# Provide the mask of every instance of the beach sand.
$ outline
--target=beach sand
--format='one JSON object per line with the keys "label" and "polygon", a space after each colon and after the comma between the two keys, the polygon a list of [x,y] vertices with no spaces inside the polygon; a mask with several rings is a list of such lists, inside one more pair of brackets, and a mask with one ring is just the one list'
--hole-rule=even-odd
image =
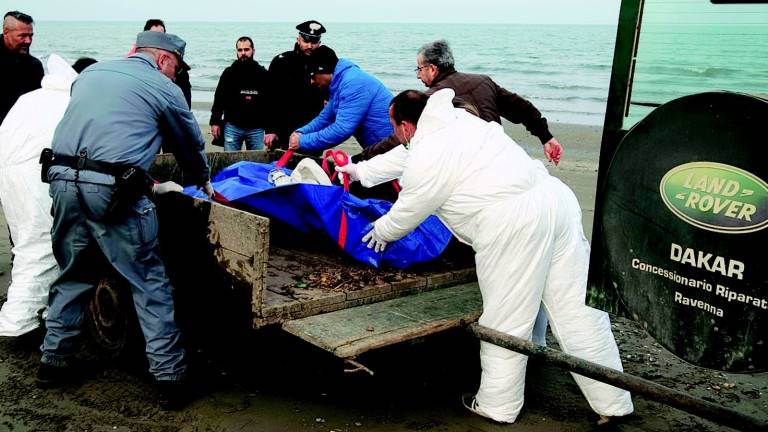
{"label": "beach sand", "polygon": [[[567,372],[536,361],[528,362],[526,404],[515,426],[496,425],[463,409],[458,401],[461,393],[476,390],[479,374],[477,343],[465,331],[457,330],[366,354],[358,360],[375,371],[377,375],[344,374],[342,361],[277,329],[262,329],[239,343],[237,358],[225,362],[209,360],[195,366],[196,379],[192,388],[193,404],[178,413],[159,412],[141,351],[123,358],[94,364],[86,380],[60,390],[41,391],[33,385],[42,333],[38,331],[21,338],[0,338],[0,430],[179,431],[190,432],[244,430],[284,432],[303,431],[439,431],[443,432],[504,431],[594,430],[596,417]],[[768,413],[768,385],[760,376],[727,374],[693,367],[667,353],[633,321],[613,316],[613,329],[627,372],[730,407],[737,407],[753,415]],[[574,190],[582,206],[586,233],[591,233],[600,136],[600,127],[554,124],[550,128],[566,150],[559,167],[546,163],[551,173],[560,178]],[[614,431],[721,431],[720,426],[635,395],[636,413]],[[540,144],[518,125],[505,125],[508,131],[533,157],[544,159]],[[8,285],[10,270],[8,237],[0,234],[0,287]],[[0,233],[7,233],[4,218],[0,220]],[[198,353],[198,360],[217,356]],[[210,139],[208,126],[202,126],[203,134]],[[550,334],[549,344],[557,346]],[[722,387],[726,381],[734,387]]]}

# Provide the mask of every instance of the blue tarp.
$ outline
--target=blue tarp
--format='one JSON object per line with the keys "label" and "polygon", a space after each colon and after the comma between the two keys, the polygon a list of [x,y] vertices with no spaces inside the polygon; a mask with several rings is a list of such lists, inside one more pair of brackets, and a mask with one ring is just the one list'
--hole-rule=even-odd
{"label": "blue tarp", "polygon": [[[222,170],[212,181],[214,189],[230,201],[245,205],[259,213],[282,221],[302,232],[323,233],[334,242],[338,241],[342,209],[347,215],[347,235],[344,251],[357,260],[377,268],[383,265],[399,268],[406,268],[416,263],[433,260],[442,253],[452,236],[446,227],[435,216],[431,216],[415,230],[402,239],[389,244],[383,253],[376,253],[361,242],[361,238],[370,230],[370,224],[388,212],[392,205],[389,201],[374,199],[360,199],[344,191],[341,186],[327,186],[307,184],[293,184],[274,186],[268,180],[269,172],[275,169],[275,165],[250,162],[238,162]],[[194,187],[185,188],[185,194],[197,197],[205,196]],[[282,169],[289,175],[290,170]]]}

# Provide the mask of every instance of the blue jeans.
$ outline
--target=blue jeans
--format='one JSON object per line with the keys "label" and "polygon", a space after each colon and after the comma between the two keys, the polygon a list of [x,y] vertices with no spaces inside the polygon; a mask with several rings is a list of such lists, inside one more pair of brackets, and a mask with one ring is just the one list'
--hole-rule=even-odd
{"label": "blue jeans", "polygon": [[241,151],[242,142],[245,141],[246,150],[264,150],[264,129],[259,128],[247,129],[240,128],[230,123],[225,123],[223,130],[224,142],[224,151]]}
{"label": "blue jeans", "polygon": [[179,342],[180,333],[174,320],[174,307],[170,284],[160,257],[157,237],[158,223],[154,204],[147,197],[141,197],[124,217],[117,221],[106,222],[101,219],[113,193],[113,186],[56,180],[51,182],[50,190],[53,201],[53,215],[52,240],[53,252],[62,272],[50,287],[49,312],[46,321],[47,332],[41,348],[43,363],[58,366],[67,366],[79,347],[77,342],[89,296],[98,280],[105,275],[98,267],[100,253],[131,286],[133,300],[145,340],[150,372],[159,380],[180,380],[186,371],[185,353]]}

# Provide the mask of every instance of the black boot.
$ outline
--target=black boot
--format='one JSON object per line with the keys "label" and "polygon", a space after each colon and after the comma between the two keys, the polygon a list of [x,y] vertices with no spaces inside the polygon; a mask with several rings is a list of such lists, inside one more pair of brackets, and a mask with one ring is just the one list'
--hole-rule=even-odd
{"label": "black boot", "polygon": [[71,383],[74,379],[73,367],[69,366],[56,366],[43,363],[40,363],[37,371],[36,382],[37,388],[46,389],[60,387],[66,384]]}
{"label": "black boot", "polygon": [[158,394],[158,404],[161,409],[167,411],[176,411],[182,409],[189,401],[188,388],[184,380],[176,381],[169,381],[156,381],[156,383]]}

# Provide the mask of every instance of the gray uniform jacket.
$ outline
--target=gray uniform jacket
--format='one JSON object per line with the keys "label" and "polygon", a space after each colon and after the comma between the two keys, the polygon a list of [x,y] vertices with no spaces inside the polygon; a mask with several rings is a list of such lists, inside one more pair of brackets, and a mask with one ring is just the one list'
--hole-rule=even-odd
{"label": "gray uniform jacket", "polygon": [[[151,56],[141,53],[128,58],[96,63],[81,73],[73,85],[71,99],[63,117],[55,132],[52,147],[55,154],[75,156],[86,150],[88,159],[104,162],[122,163],[147,170],[152,163],[163,140],[171,144],[171,149],[184,173],[194,184],[201,185],[209,179],[209,171],[204,150],[205,143],[198,125],[187,105],[181,90],[168,78],[157,70]],[[79,181],[101,184],[114,184],[111,176],[89,171],[81,171]],[[49,170],[49,180],[75,180],[75,172],[70,168],[55,166]]]}

